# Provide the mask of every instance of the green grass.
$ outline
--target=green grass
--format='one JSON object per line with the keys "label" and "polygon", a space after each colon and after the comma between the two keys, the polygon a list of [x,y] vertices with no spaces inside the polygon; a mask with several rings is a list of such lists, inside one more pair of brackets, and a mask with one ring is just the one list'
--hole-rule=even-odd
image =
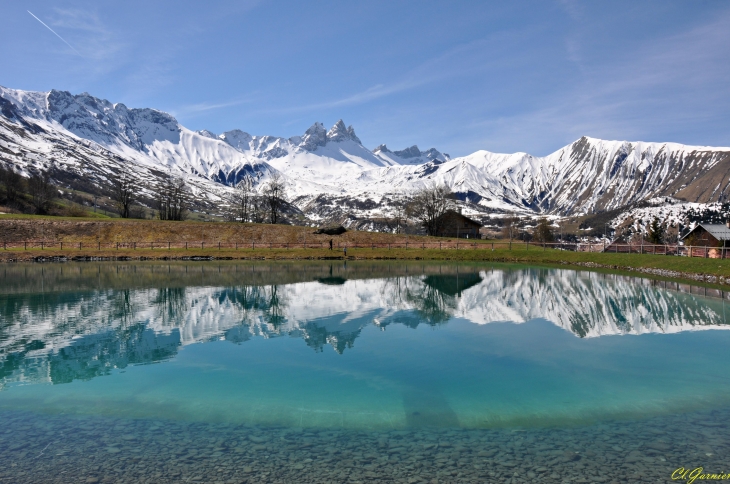
{"label": "green grass", "polygon": [[[582,266],[594,264],[602,268],[623,271],[650,269],[672,271],[690,277],[697,274],[730,278],[730,260],[724,260],[655,255],[573,252],[533,247],[529,248],[497,249],[486,248],[482,245],[477,249],[400,249],[368,248],[348,249],[346,258],[361,260],[421,260],[444,261],[489,261],[551,266]],[[32,260],[38,257],[122,257],[156,259],[176,259],[192,257],[207,257],[241,259],[264,259],[275,260],[344,258],[344,252],[340,250],[314,249],[272,249],[262,248],[218,249],[214,247],[202,249],[190,247],[190,249],[140,248],[136,250],[126,249],[97,249],[87,246],[80,250],[76,247],[65,247],[62,252],[59,248],[0,251],[0,260]]]}

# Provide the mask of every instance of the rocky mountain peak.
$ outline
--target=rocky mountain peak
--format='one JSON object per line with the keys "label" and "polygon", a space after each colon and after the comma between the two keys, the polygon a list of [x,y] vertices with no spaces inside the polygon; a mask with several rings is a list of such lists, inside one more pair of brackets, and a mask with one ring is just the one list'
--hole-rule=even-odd
{"label": "rocky mountain peak", "polygon": [[403,150],[395,151],[395,154],[402,158],[413,158],[420,157],[422,154],[417,145],[414,145],[410,147]]}
{"label": "rocky mountain peak", "polygon": [[214,139],[219,139],[218,135],[208,130],[205,129],[196,131],[196,133],[207,138]]}
{"label": "rocky mountain peak", "polygon": [[356,135],[353,126],[346,127],[342,119],[339,119],[335,124],[329,131],[327,134],[327,141],[337,142],[342,141],[348,140],[352,140],[358,143],[361,143],[359,139]]}
{"label": "rocky mountain peak", "polygon": [[249,144],[252,140],[252,136],[248,133],[238,129],[235,129],[230,131],[225,132],[218,137],[220,139],[231,146],[239,150],[244,150],[249,148]]}
{"label": "rocky mountain peak", "polygon": [[351,126],[349,126],[347,130],[348,135],[350,139],[360,144],[362,144],[360,140],[356,135],[353,127]]}
{"label": "rocky mountain peak", "polygon": [[301,138],[300,147],[301,147],[308,151],[313,151],[318,148],[316,147],[325,146],[327,141],[327,133],[322,123],[315,122],[305,133]]}

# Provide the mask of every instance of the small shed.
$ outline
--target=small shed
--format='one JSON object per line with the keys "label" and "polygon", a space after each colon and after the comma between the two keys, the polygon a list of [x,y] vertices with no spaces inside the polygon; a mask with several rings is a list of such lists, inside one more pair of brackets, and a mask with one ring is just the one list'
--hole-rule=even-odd
{"label": "small shed", "polygon": [[440,224],[439,236],[444,237],[464,238],[475,239],[480,238],[480,231],[482,224],[465,216],[459,212],[454,210],[449,210],[441,216],[439,226]]}
{"label": "small shed", "polygon": [[[730,221],[725,224],[712,224],[700,223],[692,230],[682,238],[686,245],[713,247],[730,247]],[[693,243],[688,244],[689,240]]]}

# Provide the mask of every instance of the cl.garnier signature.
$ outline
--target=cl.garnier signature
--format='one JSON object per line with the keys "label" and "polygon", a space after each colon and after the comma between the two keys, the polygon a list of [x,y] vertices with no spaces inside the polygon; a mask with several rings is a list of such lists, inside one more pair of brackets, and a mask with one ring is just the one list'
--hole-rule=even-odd
{"label": "cl.garnier signature", "polygon": [[712,473],[706,473],[703,467],[698,467],[691,469],[680,467],[673,472],[671,476],[672,480],[681,480],[686,481],[691,484],[696,480],[730,480],[730,473],[726,472]]}

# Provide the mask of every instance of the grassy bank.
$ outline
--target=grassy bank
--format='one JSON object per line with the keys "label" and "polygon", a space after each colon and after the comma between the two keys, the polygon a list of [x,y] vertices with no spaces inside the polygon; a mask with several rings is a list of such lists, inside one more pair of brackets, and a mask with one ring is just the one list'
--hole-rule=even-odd
{"label": "grassy bank", "polygon": [[[180,260],[201,258],[293,260],[316,259],[344,259],[344,253],[338,246],[348,246],[347,258],[361,260],[435,260],[508,262],[544,265],[566,265],[641,272],[666,277],[690,279],[723,284],[730,283],[730,260],[724,260],[641,254],[570,252],[514,243],[511,249],[497,245],[492,249],[492,241],[461,241],[459,250],[454,248],[454,239],[354,231],[337,236],[315,235],[311,227],[257,224],[194,222],[168,222],[145,220],[64,219],[49,217],[12,217],[0,217],[0,230],[4,241],[43,240],[55,245],[48,247],[13,248],[0,251],[0,261],[29,261],[58,258],[73,259],[101,258],[143,260]],[[443,242],[443,251],[436,248],[421,249],[423,243],[434,245]],[[269,244],[291,244],[291,248],[267,248]],[[382,245],[375,248],[351,248],[371,244]],[[136,249],[123,245],[131,241],[137,242]],[[327,250],[330,240],[334,241],[335,250]],[[162,243],[151,250],[150,243],[154,241]],[[173,247],[186,242],[189,249]],[[167,250],[166,241],[172,241],[172,248]],[[405,240],[410,244],[408,249],[402,248]],[[66,244],[61,251],[60,241]],[[116,250],[116,242],[123,244]],[[240,245],[226,247],[234,242]],[[108,245],[99,249],[99,243]],[[300,248],[304,242],[309,248]]]}
{"label": "grassy bank", "polygon": [[[730,260],[722,260],[653,255],[572,252],[549,249],[531,248],[527,250],[520,248],[492,250],[488,247],[473,249],[390,249],[347,249],[347,260],[409,260],[506,262],[552,266],[561,265],[602,268],[624,271],[636,271],[665,277],[698,280],[723,284],[730,281]],[[229,249],[206,248],[176,249],[101,249],[86,248],[79,250],[75,248],[61,250],[51,249],[8,250],[0,252],[0,260],[7,262],[18,261],[49,260],[60,258],[72,260],[95,259],[165,260],[214,259],[251,260],[255,259],[270,260],[308,260],[346,259],[343,251],[314,248],[306,249],[278,249],[258,248],[254,250],[249,248]]]}

